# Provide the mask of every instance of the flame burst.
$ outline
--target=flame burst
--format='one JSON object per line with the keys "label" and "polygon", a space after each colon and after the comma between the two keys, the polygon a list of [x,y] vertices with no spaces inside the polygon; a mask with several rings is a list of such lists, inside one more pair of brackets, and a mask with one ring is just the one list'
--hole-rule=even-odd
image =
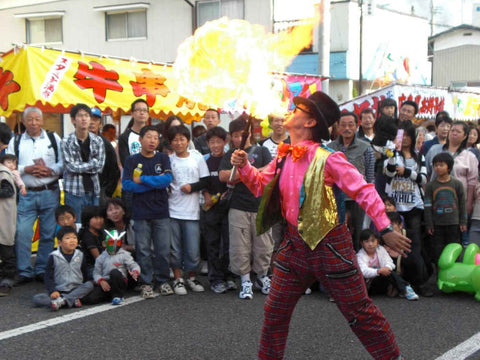
{"label": "flame burst", "polygon": [[178,81],[178,92],[188,99],[218,108],[225,108],[227,103],[235,102],[237,110],[244,111],[256,117],[261,118],[273,112],[286,113],[288,103],[282,100],[282,94],[275,85],[273,72],[284,72],[286,68],[300,51],[311,44],[313,31],[313,20],[290,31],[285,31],[274,34],[266,32],[262,25],[253,25],[243,20],[231,20],[224,17],[217,20],[208,22],[180,45],[174,67],[174,71]]}

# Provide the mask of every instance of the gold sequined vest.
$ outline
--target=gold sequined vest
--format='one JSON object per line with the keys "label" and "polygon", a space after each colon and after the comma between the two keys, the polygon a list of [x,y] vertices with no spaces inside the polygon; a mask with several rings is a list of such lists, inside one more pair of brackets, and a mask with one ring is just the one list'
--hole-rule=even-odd
{"label": "gold sequined vest", "polygon": [[[300,197],[300,205],[298,219],[298,230],[302,238],[309,246],[313,250],[332,229],[339,224],[337,210],[337,206],[332,187],[324,185],[324,171],[326,160],[331,152],[318,146],[314,158],[310,164],[304,176]],[[274,178],[266,187],[257,213],[256,226],[258,235],[265,232],[275,223],[281,219],[280,195],[279,194],[278,183],[280,172],[278,172]]]}
{"label": "gold sequined vest", "polygon": [[334,227],[338,225],[338,214],[336,200],[331,186],[326,186],[324,182],[324,173],[326,161],[331,152],[319,146],[316,151],[314,159],[310,164],[304,176],[300,199],[300,206],[298,218],[298,231],[302,238],[312,250],[313,250]]}

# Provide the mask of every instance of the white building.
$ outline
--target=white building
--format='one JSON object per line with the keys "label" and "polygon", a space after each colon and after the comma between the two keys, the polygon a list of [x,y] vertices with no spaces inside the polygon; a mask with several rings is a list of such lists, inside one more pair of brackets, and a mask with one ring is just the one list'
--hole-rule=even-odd
{"label": "white building", "polygon": [[[431,73],[430,64],[427,60],[428,48],[429,24],[426,18],[377,7],[374,1],[363,0],[362,73],[362,93],[366,93],[380,87],[390,81],[413,84],[430,85],[430,77]],[[357,91],[360,68],[360,9],[358,0],[331,0],[330,53],[330,70],[329,93],[337,102],[345,102],[358,95]],[[317,48],[315,44],[311,53],[302,53],[287,70],[297,73],[318,73],[318,57]]]}
{"label": "white building", "polygon": [[432,81],[434,86],[451,87],[456,88],[475,87],[480,88],[480,27],[468,25],[461,25],[438,34],[429,38],[431,53],[433,60],[433,76]]}
{"label": "white building", "polygon": [[2,0],[0,4],[0,51],[6,52],[14,44],[25,43],[35,45],[43,45],[55,48],[73,50],[81,50],[86,52],[128,58],[133,57],[140,60],[153,60],[157,62],[171,62],[175,60],[177,47],[186,38],[192,34],[196,27],[206,21],[224,16],[245,19],[250,22],[265,25],[266,29],[271,29],[271,11],[270,0],[220,0],[216,1],[170,0],[142,0],[138,1],[126,0]]}
{"label": "white building", "polygon": [[[275,0],[138,0],[2,0],[0,4],[0,51],[8,51],[14,44],[23,43],[41,45],[62,49],[79,50],[89,53],[160,62],[173,62],[176,57],[176,51],[180,43],[205,21],[225,16],[244,19],[252,23],[261,24],[268,30],[274,29],[273,8]],[[429,85],[431,72],[427,58],[429,26],[428,19],[377,7],[374,0],[364,0],[363,13],[362,82],[363,94],[378,87],[388,80],[416,84]],[[331,0],[330,55],[330,74],[320,74],[331,76],[329,94],[339,102],[344,102],[357,95],[360,51],[360,9],[357,0]],[[318,74],[318,44],[314,43],[312,48],[298,56],[287,70],[294,73]]]}

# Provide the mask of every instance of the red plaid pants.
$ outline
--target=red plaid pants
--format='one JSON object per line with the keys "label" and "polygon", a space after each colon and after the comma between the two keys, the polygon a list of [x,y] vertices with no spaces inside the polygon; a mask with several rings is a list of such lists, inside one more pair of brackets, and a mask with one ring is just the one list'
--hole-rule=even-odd
{"label": "red plaid pants", "polygon": [[[333,298],[338,307],[349,323],[351,328],[373,358],[387,360],[400,358],[399,350],[389,323],[368,296],[363,278],[358,266],[350,234],[344,225],[340,225],[330,231],[318,246],[312,251],[299,235],[296,227],[289,225],[284,239],[277,253],[270,291],[264,306],[264,319],[259,351],[258,355],[259,359],[283,359],[291,316],[298,300],[315,280],[319,281]],[[327,324],[324,325],[327,332]]]}

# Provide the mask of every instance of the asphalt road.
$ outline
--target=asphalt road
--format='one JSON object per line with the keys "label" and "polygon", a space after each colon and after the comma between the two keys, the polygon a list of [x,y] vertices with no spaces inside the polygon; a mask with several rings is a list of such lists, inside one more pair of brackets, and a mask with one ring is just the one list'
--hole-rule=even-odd
{"label": "asphalt road", "polygon": [[[265,296],[257,291],[252,301],[238,299],[236,292],[218,295],[208,291],[198,294],[190,293],[186,296],[159,297],[148,300],[138,299],[136,293],[129,293],[130,304],[114,307],[109,304],[98,306],[85,306],[80,309],[62,309],[58,312],[33,307],[31,298],[35,293],[43,291],[43,285],[37,282],[14,288],[10,296],[0,299],[0,359],[151,359],[192,360],[255,359],[260,335]],[[405,359],[435,359],[480,332],[480,303],[468,294],[440,294],[432,298],[422,298],[414,303],[400,298],[374,297],[374,301],[390,321]],[[316,292],[301,299],[293,315],[285,358],[294,360],[325,359],[370,359],[368,354],[354,335],[334,304],[323,293]],[[65,322],[43,328],[37,323],[54,319]],[[17,334],[20,329],[29,324],[34,331]],[[480,359],[479,349],[467,359]],[[87,316],[81,316],[93,310],[101,312]]]}

